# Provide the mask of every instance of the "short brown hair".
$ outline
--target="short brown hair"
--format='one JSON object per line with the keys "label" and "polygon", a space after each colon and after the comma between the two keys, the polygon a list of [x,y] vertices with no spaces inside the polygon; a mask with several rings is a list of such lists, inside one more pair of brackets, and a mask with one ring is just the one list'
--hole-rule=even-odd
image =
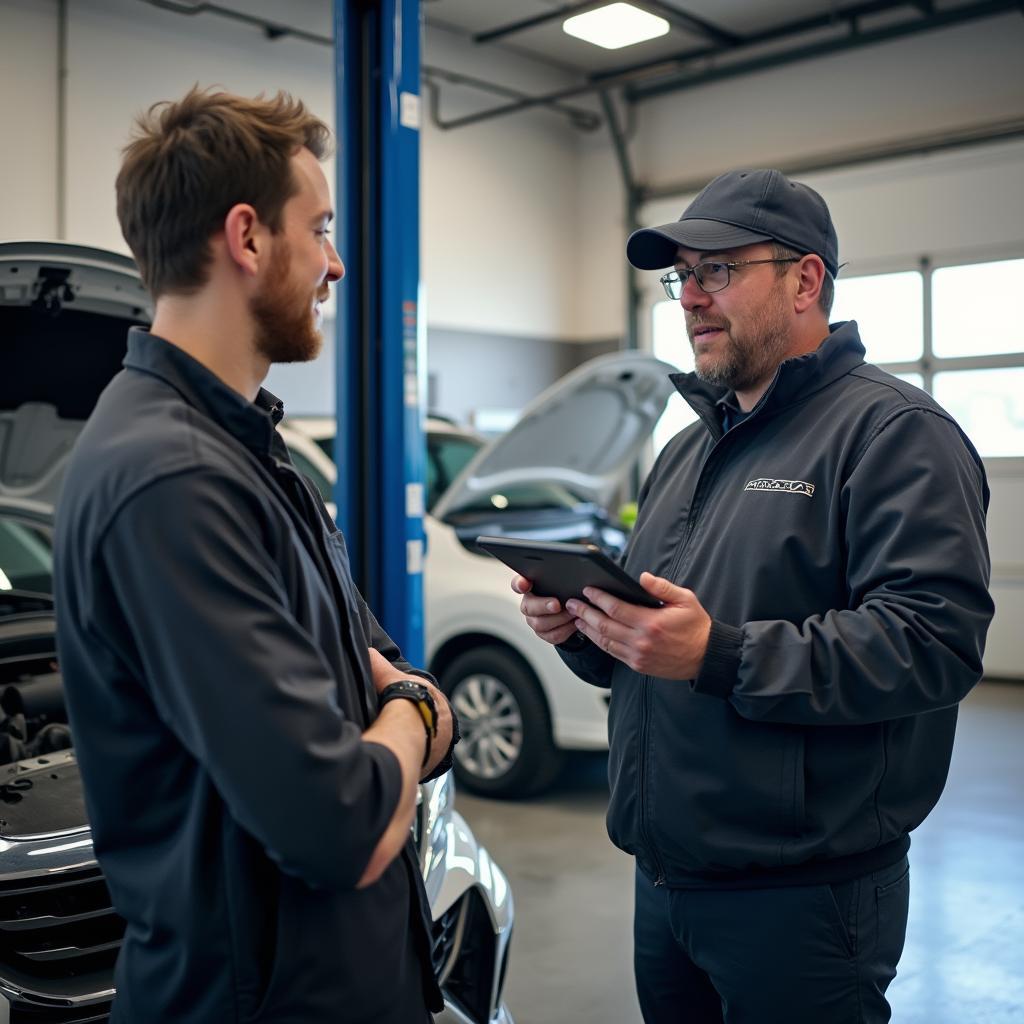
{"label": "short brown hair", "polygon": [[[834,279],[826,268],[823,279],[818,304],[827,318],[830,316],[834,299]],[[772,242],[772,248],[773,258],[781,260],[788,259],[799,259],[804,255],[789,247],[777,242]],[[785,264],[777,264],[776,269],[778,276],[783,276],[787,269]]]}
{"label": "short brown hair", "polygon": [[279,230],[283,206],[296,189],[289,166],[290,157],[303,146],[321,160],[330,152],[330,128],[309,112],[302,102],[281,91],[271,98],[250,98],[193,87],[181,101],[156,103],[137,119],[133,140],[124,148],[124,158],[116,182],[117,212],[122,232],[136,260],[144,282],[155,299],[168,292],[190,293],[206,282],[210,257],[209,242],[234,204],[251,203],[262,222],[275,232]]}

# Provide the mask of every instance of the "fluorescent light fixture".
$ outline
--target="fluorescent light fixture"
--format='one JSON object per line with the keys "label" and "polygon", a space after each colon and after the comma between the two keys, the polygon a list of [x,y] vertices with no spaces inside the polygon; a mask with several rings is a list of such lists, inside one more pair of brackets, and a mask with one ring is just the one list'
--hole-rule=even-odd
{"label": "fluorescent light fixture", "polygon": [[568,18],[562,24],[563,32],[607,49],[616,49],[648,40],[667,34],[669,30],[668,21],[624,2],[616,2],[588,12]]}

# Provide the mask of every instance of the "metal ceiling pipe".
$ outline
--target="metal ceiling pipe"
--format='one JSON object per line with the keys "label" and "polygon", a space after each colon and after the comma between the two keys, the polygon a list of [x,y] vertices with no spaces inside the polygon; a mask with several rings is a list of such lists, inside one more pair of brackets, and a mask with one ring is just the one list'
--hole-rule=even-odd
{"label": "metal ceiling pipe", "polygon": [[[430,90],[431,96],[430,104],[431,120],[439,129],[446,130],[453,126],[454,121],[447,121],[440,115],[440,87],[436,84],[435,79],[454,85],[460,85],[476,89],[516,100],[529,99],[528,95],[519,90],[476,78],[459,72],[453,72],[433,66],[424,65],[421,69],[424,83]],[[553,102],[547,105],[552,111],[565,115],[576,128],[586,131],[593,131],[599,129],[603,123],[602,117],[592,111],[557,102]]]}
{"label": "metal ceiling pipe", "polygon": [[[639,227],[640,190],[634,176],[629,156],[625,134],[621,128],[610,95],[602,90],[600,97],[620,171],[624,192],[624,209],[627,233],[630,234]],[[626,304],[624,348],[635,351],[639,346],[639,307],[640,297],[634,268],[626,261],[625,270]]]}
{"label": "metal ceiling pipe", "polygon": [[[937,11],[929,16],[868,31],[857,29],[842,37],[736,62],[648,85],[630,88],[626,97],[634,103],[665,94],[755,72],[939,29],[950,27],[1022,9],[1020,0],[985,0],[983,2],[943,11]],[[767,36],[758,38],[757,44],[766,42]],[[744,43],[744,48],[754,44]]]}

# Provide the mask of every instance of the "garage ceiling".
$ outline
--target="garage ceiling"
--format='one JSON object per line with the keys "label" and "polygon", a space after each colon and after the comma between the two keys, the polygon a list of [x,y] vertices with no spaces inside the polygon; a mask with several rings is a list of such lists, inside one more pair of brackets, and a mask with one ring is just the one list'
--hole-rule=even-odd
{"label": "garage ceiling", "polygon": [[[420,0],[427,25],[456,32],[481,53],[509,50],[564,70],[572,83],[554,92],[532,96],[496,83],[472,79],[456,70],[424,65],[424,77],[433,89],[433,115],[439,127],[450,129],[539,107],[552,108],[568,116],[578,128],[599,128],[602,118],[573,104],[580,97],[598,97],[608,114],[607,94],[618,93],[630,103],[716,81],[1021,10],[1021,0],[829,0],[729,0],[632,0],[635,4],[667,19],[671,28],[665,36],[617,50],[608,50],[567,35],[560,26],[567,17],[604,5],[609,0]],[[186,15],[208,14],[260,27],[271,37],[294,35],[329,46],[333,0],[248,0],[248,4],[197,2],[193,0],[139,0],[152,6]],[[444,120],[436,90],[444,83],[466,85],[494,99],[473,114]]]}
{"label": "garage ceiling", "polygon": [[[752,61],[783,63],[789,55],[813,56],[956,24],[1019,9],[1019,2],[980,0],[864,0],[842,3],[831,0],[732,0],[726,5],[717,0],[632,0],[638,5],[668,20],[671,30],[664,36],[617,50],[608,50],[567,35],[560,27],[565,17],[601,6],[608,0],[586,3],[563,0],[518,0],[514,5],[501,0],[422,0],[426,24],[460,31],[478,48],[500,47],[539,59],[592,81],[610,79],[612,84],[625,84],[620,74],[630,71],[629,81],[680,78],[706,80],[705,71],[717,72],[709,77],[721,77],[724,70]],[[646,86],[628,89],[631,100],[648,96]]]}
{"label": "garage ceiling", "polygon": [[[780,23],[831,13],[838,5],[825,0],[778,0],[769,5],[760,0],[733,0],[727,5],[715,0],[660,0],[653,2],[634,0],[635,4],[670,21],[670,32],[665,36],[618,50],[606,50],[563,33],[561,23],[567,17],[603,3],[582,4],[552,0],[518,0],[514,5],[501,0],[422,0],[426,24],[455,30],[472,37],[479,46],[495,45],[549,62],[566,70],[587,73],[606,71],[626,65],[657,60],[709,43],[719,30],[725,39],[755,34]],[[490,34],[513,25],[526,25],[520,30],[489,39]],[[707,25],[707,31],[700,31],[700,24]],[[527,26],[535,18],[539,23]]]}

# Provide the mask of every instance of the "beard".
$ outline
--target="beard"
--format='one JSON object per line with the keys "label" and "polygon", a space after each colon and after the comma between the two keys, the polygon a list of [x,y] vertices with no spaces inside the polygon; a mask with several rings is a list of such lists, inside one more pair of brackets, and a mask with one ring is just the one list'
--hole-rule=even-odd
{"label": "beard", "polygon": [[[687,332],[695,354],[695,374],[701,381],[736,391],[753,390],[769,381],[785,357],[790,343],[788,323],[783,309],[783,292],[781,286],[772,290],[764,306],[749,318],[742,329],[736,330],[728,319],[720,317],[687,316]],[[701,325],[712,325],[722,329],[724,337],[719,352],[697,354],[693,331]]]}
{"label": "beard", "polygon": [[322,348],[323,338],[314,320],[313,303],[316,293],[310,293],[290,282],[290,248],[285,238],[279,237],[276,242],[264,289],[251,300],[250,308],[256,325],[255,346],[257,351],[271,363],[307,362],[316,358]]}

